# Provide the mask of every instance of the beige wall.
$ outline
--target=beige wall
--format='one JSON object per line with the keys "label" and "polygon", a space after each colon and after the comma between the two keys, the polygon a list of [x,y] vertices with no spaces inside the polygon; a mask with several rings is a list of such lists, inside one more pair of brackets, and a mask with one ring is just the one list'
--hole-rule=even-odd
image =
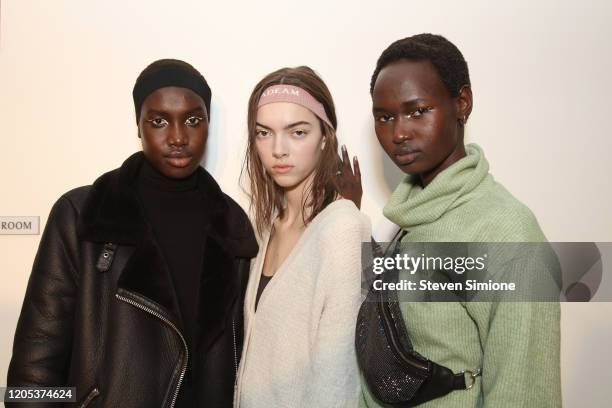
{"label": "beige wall", "polygon": [[[44,226],[52,203],[67,189],[92,182],[100,173],[116,167],[138,147],[130,90],[139,71],[156,58],[173,57],[188,60],[205,74],[213,90],[213,124],[207,166],[227,192],[243,204],[247,203],[237,184],[245,138],[246,103],[252,86],[265,74],[278,67],[308,64],[318,71],[327,82],[335,98],[340,125],[339,136],[360,159],[364,177],[363,210],[372,218],[376,236],[385,236],[386,225],[380,211],[399,176],[380,150],[372,130],[368,84],[377,56],[393,40],[423,31],[444,34],[459,46],[469,63],[476,103],[468,125],[468,139],[483,145],[495,177],[533,210],[551,241],[612,241],[610,131],[612,83],[611,6],[609,1],[446,1],[301,1],[299,7],[288,1],[227,2],[181,1],[99,1],[3,0],[1,6],[0,67],[0,215],[39,215]],[[565,406],[604,406],[604,385],[610,382],[612,327],[612,304],[563,305],[563,378]],[[39,236],[0,236],[0,320],[5,326],[0,336],[0,384],[4,384],[14,329]]]}

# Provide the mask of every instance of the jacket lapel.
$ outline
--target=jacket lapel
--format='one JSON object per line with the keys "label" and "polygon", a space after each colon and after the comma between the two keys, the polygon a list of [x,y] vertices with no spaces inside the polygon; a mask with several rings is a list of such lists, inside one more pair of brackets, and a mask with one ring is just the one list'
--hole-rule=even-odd
{"label": "jacket lapel", "polygon": [[[144,296],[164,309],[173,323],[182,328],[180,309],[172,278],[138,200],[135,187],[137,176],[144,159],[143,152],[138,152],[129,157],[120,168],[103,175],[96,181],[79,217],[78,228],[80,239],[102,243],[111,242],[135,247],[117,282],[118,287]],[[235,268],[235,258],[253,258],[257,253],[258,247],[249,221],[240,207],[222,192],[210,174],[200,167],[201,175],[198,188],[204,198],[203,211],[207,211],[206,239],[203,251],[203,271],[200,282],[193,282],[200,285],[198,317],[195,339],[201,350],[205,351],[223,331],[232,305],[236,301],[241,290]]]}
{"label": "jacket lapel", "polygon": [[137,152],[128,158],[120,168],[104,174],[94,182],[93,188],[85,203],[79,219],[78,230],[81,239],[96,242],[104,243],[108,242],[136,247],[118,278],[117,286],[145,297],[157,304],[166,312],[168,318],[178,327],[182,327],[180,319],[180,310],[171,276],[153,236],[152,230],[145,218],[136,193],[135,184],[138,173],[144,159],[143,152]]}
{"label": "jacket lapel", "polygon": [[234,259],[213,239],[209,237],[204,248],[204,261],[202,277],[200,284],[198,318],[198,323],[195,329],[195,336],[194,340],[200,351],[205,352],[219,335],[225,330],[231,307],[238,297],[239,290],[235,276]]}
{"label": "jacket lapel", "polygon": [[228,315],[243,289],[240,284],[241,280],[238,274],[236,257],[249,259],[257,255],[258,247],[253,234],[252,228],[242,209],[222,192],[210,174],[204,172],[200,178],[201,182],[199,187],[205,199],[205,210],[208,215],[209,224],[207,225],[206,240],[203,251],[203,270],[200,283],[198,320],[195,332],[195,340],[201,353],[205,353],[231,321]]}

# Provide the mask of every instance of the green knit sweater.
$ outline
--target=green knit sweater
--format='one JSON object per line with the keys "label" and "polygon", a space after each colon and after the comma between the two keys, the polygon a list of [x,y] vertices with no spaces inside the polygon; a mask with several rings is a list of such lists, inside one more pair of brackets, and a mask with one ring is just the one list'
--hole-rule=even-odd
{"label": "green knit sweater", "polygon": [[[481,367],[483,372],[472,389],[455,391],[444,397],[425,403],[420,407],[541,407],[561,407],[560,364],[560,308],[558,303],[531,302],[515,303],[469,302],[446,303],[402,302],[401,309],[414,349],[428,358],[457,372]],[[532,212],[517,200],[488,173],[489,166],[480,147],[474,144],[466,145],[466,156],[442,172],[424,189],[407,176],[396,189],[384,209],[384,215],[407,232],[402,242],[527,242],[546,241]],[[384,407],[374,400],[364,382],[362,386],[363,394],[360,407]]]}

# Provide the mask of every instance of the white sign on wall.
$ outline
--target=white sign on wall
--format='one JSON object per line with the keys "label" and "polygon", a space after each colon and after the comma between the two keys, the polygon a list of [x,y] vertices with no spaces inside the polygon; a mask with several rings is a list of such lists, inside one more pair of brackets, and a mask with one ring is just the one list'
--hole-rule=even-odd
{"label": "white sign on wall", "polygon": [[39,235],[40,216],[0,216],[0,235]]}

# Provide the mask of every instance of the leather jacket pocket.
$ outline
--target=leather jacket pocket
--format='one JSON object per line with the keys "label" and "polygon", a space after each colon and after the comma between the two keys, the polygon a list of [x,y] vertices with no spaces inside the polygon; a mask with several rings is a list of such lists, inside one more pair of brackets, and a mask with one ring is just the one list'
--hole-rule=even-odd
{"label": "leather jacket pocket", "polygon": [[89,406],[96,397],[100,395],[98,388],[94,387],[89,393],[86,398],[82,400],[82,402],[78,404],[78,408],[85,408]]}

